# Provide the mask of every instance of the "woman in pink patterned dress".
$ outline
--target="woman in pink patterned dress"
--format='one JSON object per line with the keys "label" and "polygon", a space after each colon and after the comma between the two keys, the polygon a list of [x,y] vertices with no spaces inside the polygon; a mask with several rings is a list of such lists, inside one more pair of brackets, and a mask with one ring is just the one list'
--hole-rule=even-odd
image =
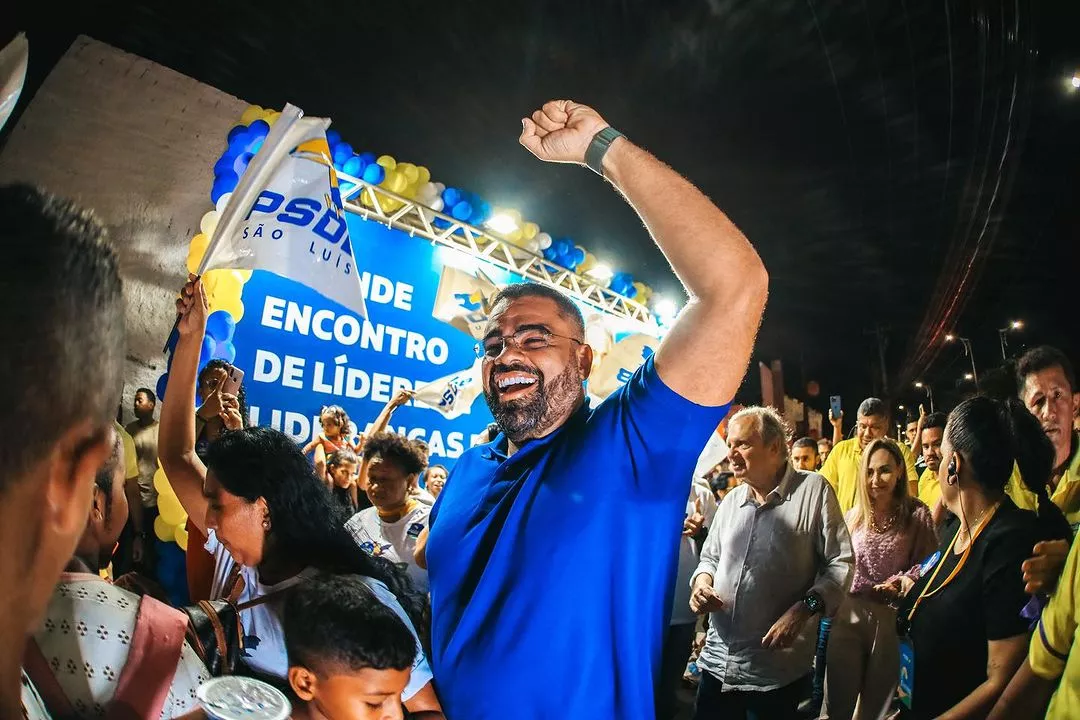
{"label": "woman in pink patterned dress", "polygon": [[937,542],[929,507],[909,495],[904,458],[898,445],[890,439],[879,439],[872,442],[863,453],[856,504],[845,516],[855,553],[855,570],[848,596],[833,620],[828,649],[824,705],[820,717],[865,720],[875,720],[883,716],[890,705],[899,677],[899,653],[895,609],[889,605],[918,570],[918,564],[936,549]]}

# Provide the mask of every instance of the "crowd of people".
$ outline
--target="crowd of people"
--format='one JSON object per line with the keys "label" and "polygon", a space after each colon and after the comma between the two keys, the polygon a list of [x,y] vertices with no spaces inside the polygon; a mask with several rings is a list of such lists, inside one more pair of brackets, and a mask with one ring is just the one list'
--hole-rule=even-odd
{"label": "crowd of people", "polygon": [[[0,584],[0,681],[1,717],[209,717],[200,689],[223,674],[257,679],[287,696],[296,718],[675,718],[683,685],[696,685],[693,718],[1063,718],[1080,716],[1080,651],[1071,652],[1080,617],[1076,592],[1080,562],[1072,538],[1080,518],[1080,440],[1074,425],[1080,397],[1069,358],[1049,346],[1032,349],[1015,363],[1016,392],[969,397],[946,413],[919,413],[895,439],[889,403],[870,397],[859,405],[851,439],[844,437],[842,416],[832,418],[833,438],[792,438],[788,423],[771,407],[729,408],[749,361],[767,295],[768,276],[752,245],[714,204],[678,174],[621,135],[588,106],[555,100],[523,120],[520,142],[542,161],[586,164],[616,187],[643,221],[692,298],[658,348],[620,389],[594,408],[584,390],[594,360],[579,308],[552,286],[509,284],[494,297],[482,343],[484,396],[497,424],[452,467],[429,465],[428,446],[388,430],[390,417],[411,395],[399,392],[363,432],[340,405],[322,408],[320,433],[305,447],[272,428],[249,426],[243,387],[223,360],[199,366],[208,310],[201,279],[192,275],[177,299],[178,328],[164,400],[139,387],[126,428],[115,417],[122,382],[124,317],[119,265],[100,222],[71,203],[27,186],[0,187],[0,221],[7,263],[0,283],[1,385]],[[178,608],[155,581],[158,465],[188,516],[188,599]],[[63,286],[40,282],[47,273],[65,278]]]}

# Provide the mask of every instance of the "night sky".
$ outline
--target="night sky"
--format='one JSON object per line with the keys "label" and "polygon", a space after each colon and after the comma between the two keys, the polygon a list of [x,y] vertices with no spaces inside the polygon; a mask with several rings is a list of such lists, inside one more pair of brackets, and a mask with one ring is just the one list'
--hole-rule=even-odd
{"label": "night sky", "polygon": [[[428,166],[435,179],[477,192],[495,205],[516,208],[554,236],[569,235],[604,261],[674,297],[680,288],[629,207],[588,170],[540,164],[517,145],[520,118],[550,98],[566,97],[595,106],[607,120],[701,186],[752,239],[771,274],[771,294],[754,359],[783,359],[788,393],[807,400],[806,381],[819,381],[822,395],[810,403],[826,410],[828,394],[843,394],[848,409],[870,393],[882,393],[876,329],[884,336],[889,395],[894,403],[918,401],[913,379],[930,380],[941,406],[963,393],[967,357],[942,337],[953,330],[972,339],[981,375],[1001,361],[997,329],[1018,318],[1026,327],[1010,337],[1010,351],[1044,342],[1058,344],[1080,363],[1076,281],[1080,273],[1080,92],[1070,92],[1067,81],[1080,67],[1080,3],[1073,0],[706,0],[670,2],[285,2],[83,3],[32,17],[36,3],[20,2],[0,23],[0,43],[22,29],[30,37],[31,67],[22,107],[78,33],[85,34],[165,65],[253,103],[280,108],[288,100],[314,115],[324,115],[357,148]],[[756,369],[752,367],[739,399],[760,402]]]}

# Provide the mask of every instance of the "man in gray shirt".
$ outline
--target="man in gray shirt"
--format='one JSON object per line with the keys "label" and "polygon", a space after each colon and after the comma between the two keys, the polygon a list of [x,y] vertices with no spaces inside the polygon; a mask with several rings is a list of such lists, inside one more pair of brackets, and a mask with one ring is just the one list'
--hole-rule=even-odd
{"label": "man in gray shirt", "polygon": [[710,613],[706,646],[697,662],[703,671],[695,707],[695,720],[760,717],[780,720],[797,717],[802,680],[811,670],[817,624],[812,617],[835,612],[852,579],[854,555],[836,496],[821,474],[793,469],[789,461],[785,423],[772,408],[750,407],[735,414],[728,423],[731,469],[740,485],[727,494],[716,513],[692,580],[691,609],[697,614]]}

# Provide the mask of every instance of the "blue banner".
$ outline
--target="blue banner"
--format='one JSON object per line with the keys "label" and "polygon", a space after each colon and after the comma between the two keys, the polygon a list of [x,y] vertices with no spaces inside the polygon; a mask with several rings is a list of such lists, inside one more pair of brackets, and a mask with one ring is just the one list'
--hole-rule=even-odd
{"label": "blue banner", "polygon": [[[473,365],[475,339],[432,316],[441,271],[446,264],[469,271],[481,266],[496,283],[518,281],[518,277],[458,252],[348,213],[347,220],[369,319],[365,320],[304,285],[257,270],[243,288],[244,315],[235,332],[236,364],[245,371],[245,388],[252,422],[281,430],[304,444],[320,429],[318,418],[323,405],[341,404],[359,430],[363,432],[400,388],[409,389]],[[470,413],[449,421],[435,410],[409,405],[396,410],[389,429],[428,443],[432,462],[450,465],[493,420],[482,397],[473,402]]]}

